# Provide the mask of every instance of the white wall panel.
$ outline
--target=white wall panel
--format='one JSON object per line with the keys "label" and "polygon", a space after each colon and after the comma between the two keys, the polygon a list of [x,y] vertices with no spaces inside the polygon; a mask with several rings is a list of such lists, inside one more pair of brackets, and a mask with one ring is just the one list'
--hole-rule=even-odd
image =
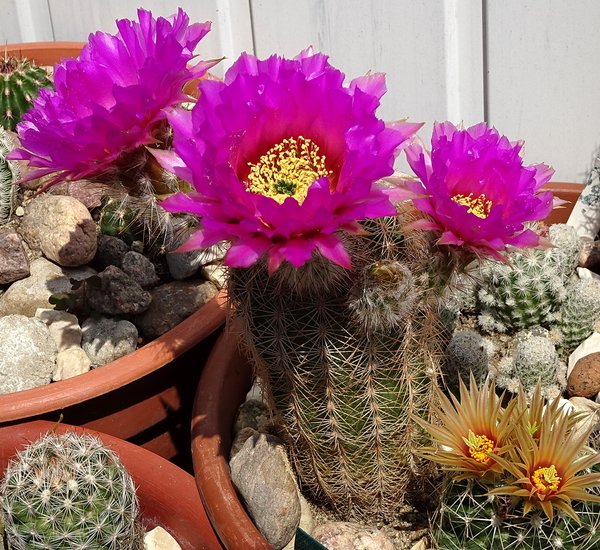
{"label": "white wall panel", "polygon": [[51,18],[47,0],[0,0],[0,36],[1,44],[38,41],[50,41],[54,40]]}
{"label": "white wall panel", "polygon": [[549,0],[524,2],[520,0],[488,0],[489,121],[512,139],[525,139],[525,159],[530,163],[546,162],[556,168],[555,181],[585,182],[600,148],[600,74],[597,67],[600,57],[600,41],[598,37],[598,26],[600,22],[600,2],[596,0]]}

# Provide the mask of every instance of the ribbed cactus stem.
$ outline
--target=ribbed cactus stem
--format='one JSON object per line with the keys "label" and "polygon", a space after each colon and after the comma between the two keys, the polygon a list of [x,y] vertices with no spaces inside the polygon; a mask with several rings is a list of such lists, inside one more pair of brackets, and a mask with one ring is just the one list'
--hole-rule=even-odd
{"label": "ribbed cactus stem", "polygon": [[22,115],[33,105],[33,100],[37,97],[39,89],[51,87],[52,83],[44,69],[35,65],[26,59],[12,56],[0,57],[0,126],[13,132],[17,123],[21,121]]}
{"label": "ribbed cactus stem", "polygon": [[14,184],[20,178],[20,165],[15,161],[6,160],[6,155],[16,147],[16,140],[12,137],[2,128],[0,128],[0,225],[9,221],[11,215],[14,207],[17,188]]}

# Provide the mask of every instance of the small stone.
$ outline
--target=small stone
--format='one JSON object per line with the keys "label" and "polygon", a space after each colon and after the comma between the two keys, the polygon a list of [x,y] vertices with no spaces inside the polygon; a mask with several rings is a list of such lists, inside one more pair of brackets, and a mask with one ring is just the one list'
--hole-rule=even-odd
{"label": "small stone", "polygon": [[242,429],[248,427],[250,427],[256,431],[266,433],[271,422],[271,417],[269,409],[263,402],[255,399],[251,399],[242,404],[239,409],[233,427],[233,432],[236,433]]}
{"label": "small stone", "polygon": [[579,259],[579,266],[591,269],[597,267],[600,262],[600,241],[595,241],[588,237],[581,237],[582,242],[582,246]]}
{"label": "small stone", "polygon": [[578,360],[568,378],[567,383],[567,389],[569,396],[577,396],[590,398],[597,394],[600,390],[600,352],[596,352],[585,356]]}
{"label": "small stone", "polygon": [[50,333],[58,347],[59,352],[64,350],[73,349],[81,348],[82,333],[78,318],[74,315],[65,311],[50,309],[37,308],[35,317],[41,320],[48,326]]}
{"label": "small stone", "polygon": [[29,261],[20,236],[13,230],[0,231],[0,284],[7,284],[24,278],[30,275]]}
{"label": "small stone", "polygon": [[316,527],[313,531],[311,536],[330,550],[395,550],[395,546],[389,537],[377,529],[349,522],[329,522]]}
{"label": "small stone", "polygon": [[135,351],[137,347],[138,333],[137,328],[130,322],[125,320],[115,321],[113,319],[103,318],[97,319],[92,317],[83,322],[82,329],[83,336],[82,341],[82,347],[90,359],[94,368],[106,364]]}
{"label": "small stone", "polygon": [[235,435],[231,445],[230,454],[229,456],[230,460],[241,450],[245,443],[248,438],[258,435],[257,431],[251,427],[244,427],[238,431],[234,431]]}
{"label": "small stone", "polygon": [[301,506],[295,481],[290,472],[290,467],[282,445],[277,437],[260,434],[248,439],[242,448],[230,461],[231,476],[233,484],[242,496],[249,514],[260,532],[275,550],[280,550],[286,546],[294,535],[301,516]]}
{"label": "small stone", "polygon": [[58,352],[56,359],[57,366],[52,378],[55,381],[64,380],[84,373],[89,371],[91,366],[91,361],[82,348],[72,348],[64,350]]}
{"label": "small stone", "polygon": [[144,539],[144,550],[181,550],[181,546],[177,542],[164,528],[158,526],[145,534]]}
{"label": "small stone", "polygon": [[154,264],[145,256],[140,253],[133,251],[129,251],[123,256],[121,263],[121,270],[133,279],[144,289],[148,289],[154,287],[159,281]]}
{"label": "small stone", "polygon": [[593,332],[590,336],[583,341],[570,355],[568,361],[567,377],[569,376],[578,360],[585,356],[595,352],[600,352],[600,332]]}
{"label": "small stone", "polygon": [[112,265],[120,268],[123,257],[129,252],[129,249],[125,243],[120,239],[116,237],[101,234],[98,238],[97,250],[93,262],[97,269],[103,270],[110,265]]}
{"label": "small stone", "polygon": [[40,195],[29,203],[22,221],[21,230],[24,238],[31,247],[40,249],[47,258],[62,266],[75,267],[89,263],[96,253],[97,243],[96,226],[87,208],[79,201],[73,197],[61,195]]}

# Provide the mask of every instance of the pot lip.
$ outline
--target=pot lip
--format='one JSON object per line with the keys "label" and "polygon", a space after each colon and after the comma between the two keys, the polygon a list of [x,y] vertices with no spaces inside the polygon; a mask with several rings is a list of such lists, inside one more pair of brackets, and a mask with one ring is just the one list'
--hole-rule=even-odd
{"label": "pot lip", "polygon": [[182,322],[161,336],[129,354],[98,368],[71,378],[35,388],[0,395],[0,422],[13,421],[61,409],[110,392],[141,378],[159,369],[200,342],[225,323],[227,308],[226,288],[224,288],[210,300]]}
{"label": "pot lip", "polygon": [[[87,428],[41,420],[37,420],[0,427],[0,477],[3,476],[6,462],[21,448],[41,435],[55,429],[57,433],[71,432],[80,433],[89,433],[97,436],[118,455],[122,462],[133,478],[139,495],[143,522],[148,528],[160,525],[177,538],[179,526],[190,525],[196,533],[194,541],[179,541],[184,550],[216,550],[222,547],[207,516],[196,489],[193,476],[155,453],[116,437]],[[164,517],[172,517],[171,521],[165,522]],[[144,517],[144,508],[148,511]],[[203,545],[198,547],[202,540]],[[180,534],[180,538],[186,534]]]}
{"label": "pot lip", "polygon": [[8,44],[0,48],[0,54],[2,57],[5,53],[13,55],[18,55],[26,58],[40,66],[52,66],[63,58],[74,57],[78,56],[86,42],[72,41],[43,41],[41,42],[29,42]]}

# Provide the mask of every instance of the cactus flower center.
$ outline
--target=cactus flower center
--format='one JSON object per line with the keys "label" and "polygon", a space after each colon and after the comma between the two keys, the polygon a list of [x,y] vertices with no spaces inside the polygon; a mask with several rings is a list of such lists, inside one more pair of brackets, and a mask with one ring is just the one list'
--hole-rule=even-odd
{"label": "cactus flower center", "polygon": [[476,461],[485,464],[489,459],[487,453],[491,453],[494,449],[495,445],[494,441],[490,439],[485,435],[477,435],[471,430],[469,429],[468,438],[463,437],[464,442],[468,445],[470,456]]}
{"label": "cactus flower center", "polygon": [[485,195],[481,194],[475,198],[471,192],[468,196],[461,194],[454,195],[452,198],[457,203],[468,207],[468,213],[472,213],[478,217],[483,219],[487,218],[493,205],[492,201],[487,199]]}
{"label": "cactus flower center", "polygon": [[536,490],[543,495],[550,491],[557,490],[562,479],[562,478],[558,476],[555,466],[551,465],[552,466],[539,468],[532,474],[531,481]]}
{"label": "cactus flower center", "polygon": [[300,136],[296,138],[285,139],[273,147],[254,164],[248,163],[251,168],[248,178],[247,190],[256,194],[261,194],[272,198],[282,204],[287,197],[294,197],[300,205],[302,204],[312,183],[323,177],[327,177],[333,172],[326,169],[325,156],[319,156],[319,148],[312,140]]}

